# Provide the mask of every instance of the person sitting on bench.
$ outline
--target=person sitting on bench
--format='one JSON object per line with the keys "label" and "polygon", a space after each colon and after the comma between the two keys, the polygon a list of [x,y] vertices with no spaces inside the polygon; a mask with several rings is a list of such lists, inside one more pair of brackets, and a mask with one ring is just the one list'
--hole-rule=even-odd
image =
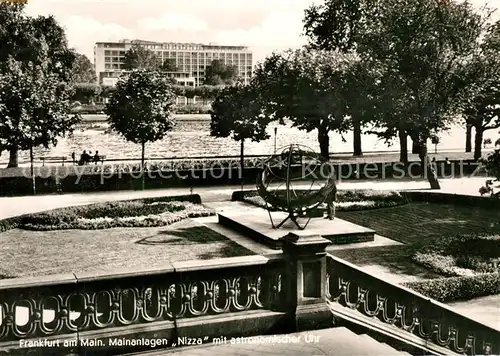
{"label": "person sitting on bench", "polygon": [[97,164],[100,160],[99,152],[97,151],[96,150],[94,157],[93,156],[93,161],[97,166]]}

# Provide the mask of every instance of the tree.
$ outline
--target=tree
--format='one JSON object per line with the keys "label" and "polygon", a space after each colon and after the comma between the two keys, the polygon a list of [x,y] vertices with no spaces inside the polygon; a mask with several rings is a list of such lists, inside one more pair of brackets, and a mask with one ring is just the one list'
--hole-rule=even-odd
{"label": "tree", "polygon": [[329,161],[329,133],[337,131],[341,136],[350,128],[349,113],[349,104],[345,97],[347,89],[345,82],[348,70],[355,61],[351,56],[340,53],[333,53],[326,51],[314,51],[306,49],[302,49],[279,54],[275,53],[265,59],[265,61],[257,66],[251,83],[262,95],[264,99],[263,104],[267,115],[277,120],[287,118],[291,120],[293,126],[309,132],[317,129],[320,152],[323,158]]}
{"label": "tree", "polygon": [[21,149],[30,151],[31,174],[33,181],[33,193],[35,193],[35,177],[33,173],[33,148],[39,146],[49,147],[57,144],[58,138],[72,132],[74,126],[79,120],[79,116],[69,114],[70,110],[69,104],[70,92],[68,85],[60,81],[60,79],[41,65],[26,65],[21,62],[12,59],[7,62],[8,74],[0,73],[0,115],[3,119],[0,123],[0,147]]}
{"label": "tree", "polygon": [[467,122],[474,127],[475,132],[474,145],[474,159],[477,160],[482,157],[482,150],[483,136],[485,131],[500,128],[500,80],[495,83],[492,83],[489,87],[485,88],[475,96],[470,106],[464,112]]}
{"label": "tree", "polygon": [[238,75],[237,67],[225,65],[223,61],[219,60],[213,60],[210,65],[207,66],[205,70],[205,76],[204,85],[222,85],[233,84],[236,82]]}
{"label": "tree", "polygon": [[[421,149],[419,153],[423,161],[430,132],[446,129],[450,121],[470,94],[469,85],[478,74],[475,68],[467,68],[468,60],[475,55],[479,38],[484,28],[484,19],[474,11],[468,2],[459,4],[448,1],[425,0],[327,0],[324,5],[311,7],[306,13],[305,29],[311,43],[316,47],[357,52],[370,68],[376,68],[381,74],[377,87],[379,99],[385,104],[374,106],[379,110],[373,114],[375,124],[379,129],[379,136],[388,140],[392,137],[400,137],[406,146],[406,135],[410,135]],[[405,146],[400,159],[407,161]]]}
{"label": "tree", "polygon": [[72,89],[70,84],[75,57],[74,51],[68,49],[64,31],[53,17],[27,17],[23,12],[23,6],[0,3],[0,42],[2,46],[0,53],[0,75],[3,79],[0,101],[2,105],[2,119],[0,133],[0,149],[7,149],[10,154],[8,167],[18,167],[18,150],[31,149],[40,145],[46,146],[57,143],[57,138],[68,133],[79,118],[69,114],[69,99]]}
{"label": "tree", "polygon": [[214,99],[220,92],[223,88],[223,86],[202,85],[195,88],[197,94],[196,95],[201,97],[203,101],[203,105],[207,105],[207,101]]}
{"label": "tree", "polygon": [[258,91],[255,91],[253,87],[237,85],[223,89],[217,96],[212,104],[211,117],[210,132],[212,136],[221,137],[227,137],[232,136],[233,140],[240,141],[240,166],[243,171],[244,168],[244,140],[250,140],[257,143],[270,137],[267,133],[266,129],[271,120],[263,111],[260,97]]}
{"label": "tree", "polygon": [[125,51],[124,59],[122,67],[126,70],[131,70],[138,69],[151,71],[155,71],[159,69],[160,65],[158,56],[152,51],[138,44],[134,44],[126,53]]}
{"label": "tree", "polygon": [[144,190],[144,171],[145,149],[146,143],[161,140],[173,128],[174,124],[172,117],[172,108],[175,102],[175,96],[168,81],[157,73],[144,70],[137,70],[121,78],[116,85],[116,90],[111,96],[110,100],[106,106],[106,112],[111,129],[119,133],[127,140],[142,146],[141,161],[142,183]]}
{"label": "tree", "polygon": [[175,59],[169,58],[168,58],[159,66],[159,70],[163,72],[177,72],[178,70]]}
{"label": "tree", "polygon": [[76,53],[76,60],[74,64],[73,69],[72,79],[74,83],[90,83],[95,84],[97,81],[96,73],[93,65],[86,55]]}
{"label": "tree", "polygon": [[[312,5],[305,10],[304,25],[304,31],[309,41],[308,46],[314,49],[347,53],[355,52],[360,34],[366,31],[364,18],[370,4],[367,0],[328,0],[322,5]],[[373,96],[368,92],[368,88],[373,88],[373,80],[369,67],[360,64],[352,68],[348,84],[352,89],[348,97],[352,101],[351,108],[351,121],[353,133],[353,156],[362,156],[361,137],[363,123],[370,120]]]}
{"label": "tree", "polygon": [[88,104],[92,104],[97,97],[103,92],[102,88],[99,84],[95,83],[78,83],[74,85],[74,92],[72,96],[71,95],[71,100],[75,101],[84,102]]}
{"label": "tree", "polygon": [[[492,197],[499,198],[500,196],[500,185],[497,183],[500,182],[500,138],[495,141],[495,149],[489,154],[485,158],[481,158],[480,161],[483,165],[489,175],[494,177],[496,179],[486,181],[485,186],[481,187],[479,191],[482,195],[490,192]],[[496,181],[496,186],[494,185]],[[495,193],[495,188],[497,190]]]}
{"label": "tree", "polygon": [[447,129],[460,112],[475,88],[475,81],[479,74],[476,66],[470,65],[470,59],[477,55],[479,39],[484,30],[484,20],[467,2],[459,3],[430,0],[405,1],[389,0],[384,2],[384,10],[375,25],[369,26],[376,29],[365,36],[361,47],[366,52],[367,56],[384,65],[396,80],[401,82],[399,86],[405,95],[402,117],[410,137],[420,148],[419,156],[432,188],[439,188],[439,184],[428,163],[427,150],[427,142],[431,135]]}
{"label": "tree", "polygon": [[464,107],[463,113],[467,126],[475,129],[474,148],[474,159],[477,160],[481,157],[482,153],[481,149],[484,133],[488,130],[500,128],[500,24],[500,20],[489,28],[482,43],[480,55],[475,58],[475,65],[481,69],[476,85],[479,89],[472,98]]}

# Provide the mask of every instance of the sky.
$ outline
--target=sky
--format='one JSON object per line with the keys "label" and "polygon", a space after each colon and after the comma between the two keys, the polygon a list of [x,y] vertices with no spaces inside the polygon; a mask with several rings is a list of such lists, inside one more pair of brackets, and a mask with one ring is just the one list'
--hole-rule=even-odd
{"label": "sky", "polygon": [[[93,49],[95,42],[116,41],[123,39],[139,39],[163,42],[180,42],[215,43],[227,45],[247,45],[254,52],[254,63],[261,61],[268,55],[275,51],[299,47],[307,42],[303,34],[302,21],[305,9],[315,2],[322,4],[323,0],[101,0],[28,0],[27,12],[31,15],[45,15],[52,14],[66,30],[69,45],[87,56],[93,61]],[[489,7],[500,8],[500,0],[489,0]],[[478,6],[486,4],[481,0],[471,0]]]}

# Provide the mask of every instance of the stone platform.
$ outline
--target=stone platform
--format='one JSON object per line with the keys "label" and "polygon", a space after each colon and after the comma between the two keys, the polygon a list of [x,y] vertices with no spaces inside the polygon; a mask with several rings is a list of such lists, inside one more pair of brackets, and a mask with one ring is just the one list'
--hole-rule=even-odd
{"label": "stone platform", "polygon": [[[245,212],[239,211],[232,212],[226,211],[218,214],[218,220],[219,224],[236,231],[256,241],[274,249],[280,249],[282,245],[281,239],[290,232],[300,235],[308,236],[313,235],[319,235],[329,240],[334,244],[345,244],[374,241],[375,231],[371,229],[351,223],[341,219],[336,218],[332,220],[321,218],[312,218],[307,227],[303,230],[299,230],[295,224],[289,220],[278,229],[273,229],[267,211],[260,208],[249,209]],[[287,214],[280,212],[273,212],[272,215],[276,225],[286,218]],[[307,218],[299,218],[298,222],[302,226],[307,222]]]}

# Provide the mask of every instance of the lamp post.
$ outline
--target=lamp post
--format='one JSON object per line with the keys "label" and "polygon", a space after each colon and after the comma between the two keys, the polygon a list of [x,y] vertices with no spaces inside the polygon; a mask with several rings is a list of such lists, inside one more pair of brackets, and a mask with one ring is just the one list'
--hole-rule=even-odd
{"label": "lamp post", "polygon": [[274,129],[274,154],[276,154],[276,150],[277,136],[277,132],[278,128],[276,126]]}

